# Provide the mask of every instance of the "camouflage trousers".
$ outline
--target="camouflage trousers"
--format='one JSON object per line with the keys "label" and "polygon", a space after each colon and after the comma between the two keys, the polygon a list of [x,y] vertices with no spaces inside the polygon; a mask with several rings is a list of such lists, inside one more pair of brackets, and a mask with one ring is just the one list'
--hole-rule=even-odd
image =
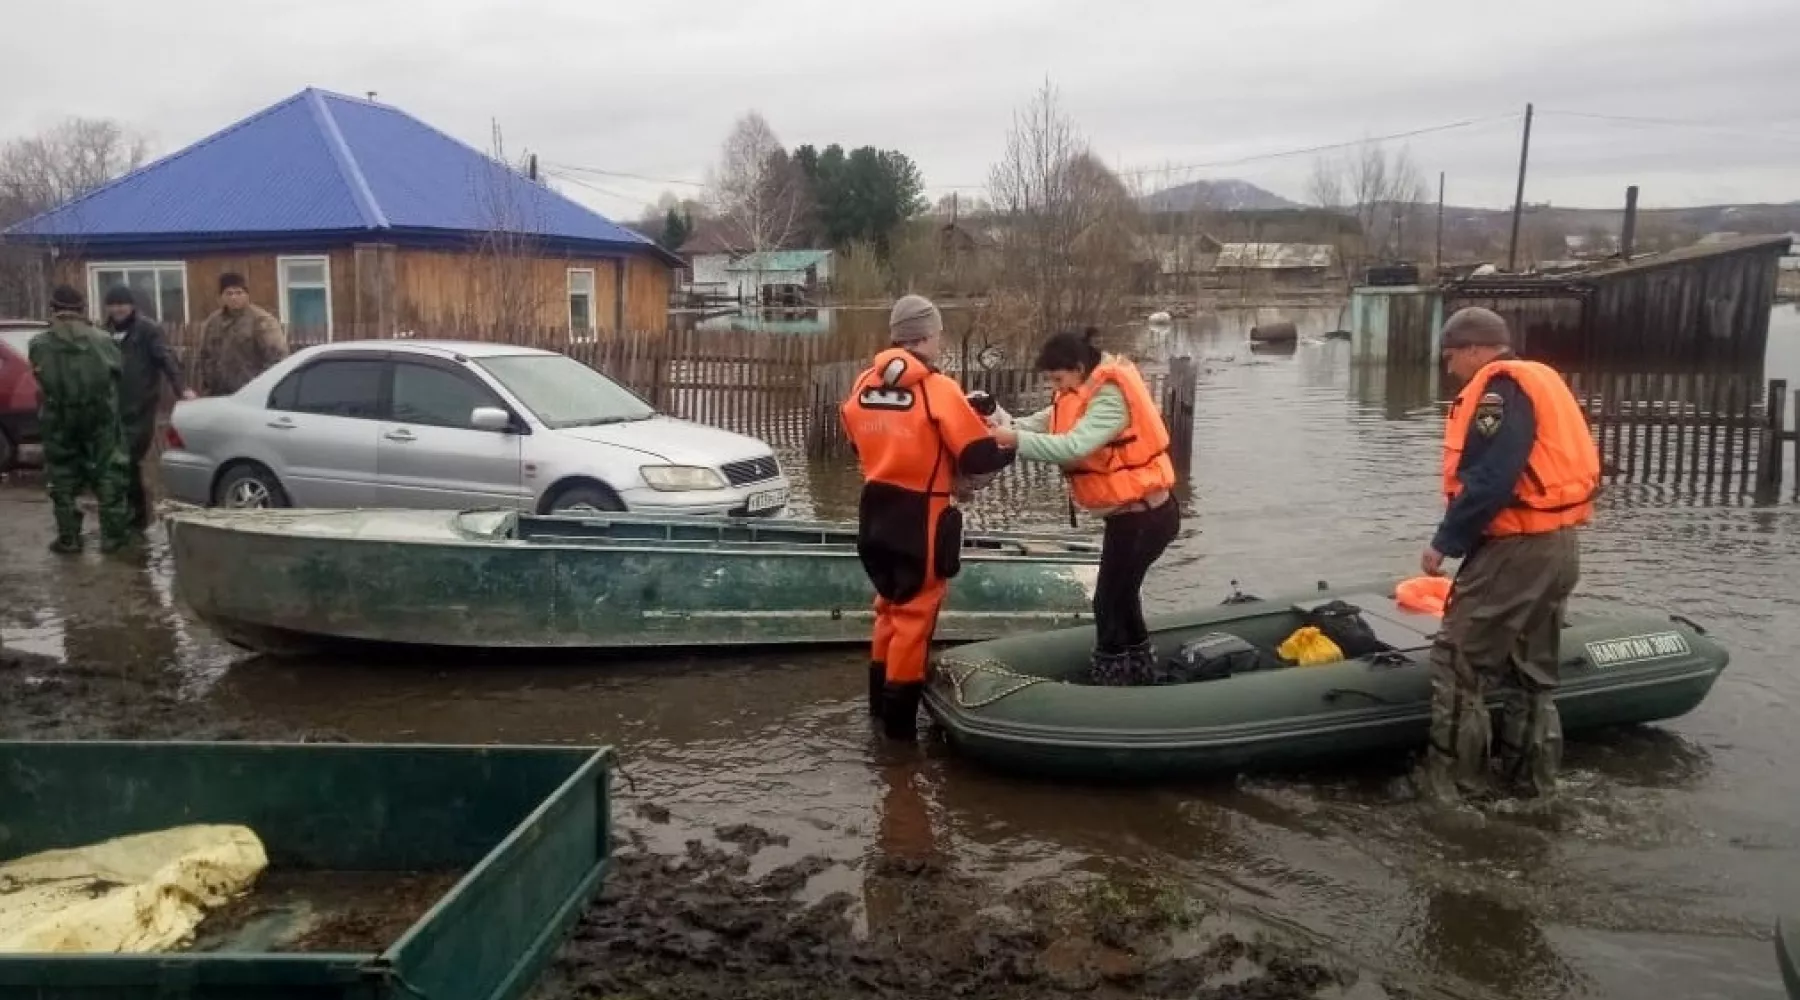
{"label": "camouflage trousers", "polygon": [[[1431,706],[1430,740],[1422,774],[1425,793],[1441,800],[1486,788],[1492,755],[1507,786],[1537,796],[1553,792],[1562,752],[1561,721],[1552,696],[1559,682],[1560,638],[1567,601],[1579,578],[1578,536],[1573,528],[1546,533],[1487,538],[1461,567],[1453,583],[1442,625],[1430,658]],[[1487,701],[1490,691],[1499,700],[1498,727],[1492,727]]]}
{"label": "camouflage trousers", "polygon": [[103,550],[114,550],[130,542],[134,537],[128,498],[128,460],[118,417],[106,411],[94,414],[80,412],[45,416],[42,422],[42,443],[47,493],[52,505],[57,537],[52,546],[61,551],[76,551],[81,545],[83,514],[76,500],[83,492],[90,492],[96,497]]}

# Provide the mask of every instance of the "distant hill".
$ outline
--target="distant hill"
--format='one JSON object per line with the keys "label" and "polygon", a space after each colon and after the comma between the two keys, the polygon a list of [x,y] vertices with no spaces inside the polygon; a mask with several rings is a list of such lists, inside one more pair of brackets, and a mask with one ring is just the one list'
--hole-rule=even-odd
{"label": "distant hill", "polygon": [[1186,212],[1204,209],[1214,211],[1261,211],[1300,208],[1300,204],[1275,194],[1249,182],[1233,179],[1200,180],[1164,189],[1143,197],[1140,203],[1145,210],[1153,212]]}

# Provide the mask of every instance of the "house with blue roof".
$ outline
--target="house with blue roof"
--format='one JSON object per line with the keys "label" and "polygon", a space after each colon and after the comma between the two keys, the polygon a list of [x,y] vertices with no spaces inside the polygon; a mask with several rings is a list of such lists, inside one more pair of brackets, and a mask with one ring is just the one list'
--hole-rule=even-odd
{"label": "house with blue roof", "polygon": [[6,242],[43,248],[60,280],[85,286],[92,304],[121,283],[136,291],[141,307],[166,324],[199,323],[216,308],[220,275],[241,273],[253,301],[278,314],[295,343],[395,334],[505,336],[508,330],[543,332],[565,327],[576,340],[603,331],[663,331],[672,272],[682,261],[652,241],[573,201],[546,185],[390,105],[309,88],[162,159],[4,232]]}

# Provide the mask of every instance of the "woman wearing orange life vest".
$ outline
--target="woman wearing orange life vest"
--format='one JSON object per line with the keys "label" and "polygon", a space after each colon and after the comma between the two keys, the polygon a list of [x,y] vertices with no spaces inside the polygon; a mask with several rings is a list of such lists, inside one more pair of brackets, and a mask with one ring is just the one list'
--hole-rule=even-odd
{"label": "woman wearing orange life vest", "polygon": [[1155,670],[1156,657],[1143,616],[1140,589],[1148,570],[1178,534],[1181,514],[1171,493],[1176,476],[1168,451],[1170,435],[1137,368],[1127,359],[1102,352],[1092,344],[1093,327],[1082,333],[1061,332],[1044,342],[1036,364],[1055,389],[1051,406],[1014,422],[1012,430],[996,430],[1001,445],[1015,447],[1020,458],[1060,465],[1075,504],[1104,520],[1102,554],[1093,605],[1097,635],[1089,679],[1096,684],[1124,685],[1146,683]]}

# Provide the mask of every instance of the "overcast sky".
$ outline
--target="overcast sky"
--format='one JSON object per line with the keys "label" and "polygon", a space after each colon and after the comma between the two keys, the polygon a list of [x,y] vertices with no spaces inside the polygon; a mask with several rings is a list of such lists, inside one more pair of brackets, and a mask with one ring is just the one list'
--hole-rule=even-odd
{"label": "overcast sky", "polygon": [[[1302,201],[1313,156],[1266,154],[1471,120],[1479,123],[1402,140],[1433,182],[1442,169],[1452,204],[1511,205],[1524,104],[1536,102],[1527,200],[1614,207],[1634,182],[1646,207],[1800,198],[1800,0],[1525,0],[1487,5],[1391,0],[1262,0],[1239,4],[1185,0],[1100,0],[724,3],[323,0],[277,3],[158,0],[153,5],[74,0],[7,4],[0,138],[28,134],[71,114],[113,117],[150,133],[158,154],[172,151],[309,85],[359,95],[368,91],[479,147],[497,118],[512,152],[535,150],[543,163],[699,181],[736,116],[756,108],[785,142],[897,147],[919,163],[933,197],[957,188],[978,197],[1016,108],[1048,77],[1084,136],[1109,164],[1154,179],[1240,178]],[[627,220],[665,189],[691,194],[695,187],[584,174],[594,188],[558,181],[566,194]],[[1657,123],[1574,116],[1570,113],[1660,119]]]}

